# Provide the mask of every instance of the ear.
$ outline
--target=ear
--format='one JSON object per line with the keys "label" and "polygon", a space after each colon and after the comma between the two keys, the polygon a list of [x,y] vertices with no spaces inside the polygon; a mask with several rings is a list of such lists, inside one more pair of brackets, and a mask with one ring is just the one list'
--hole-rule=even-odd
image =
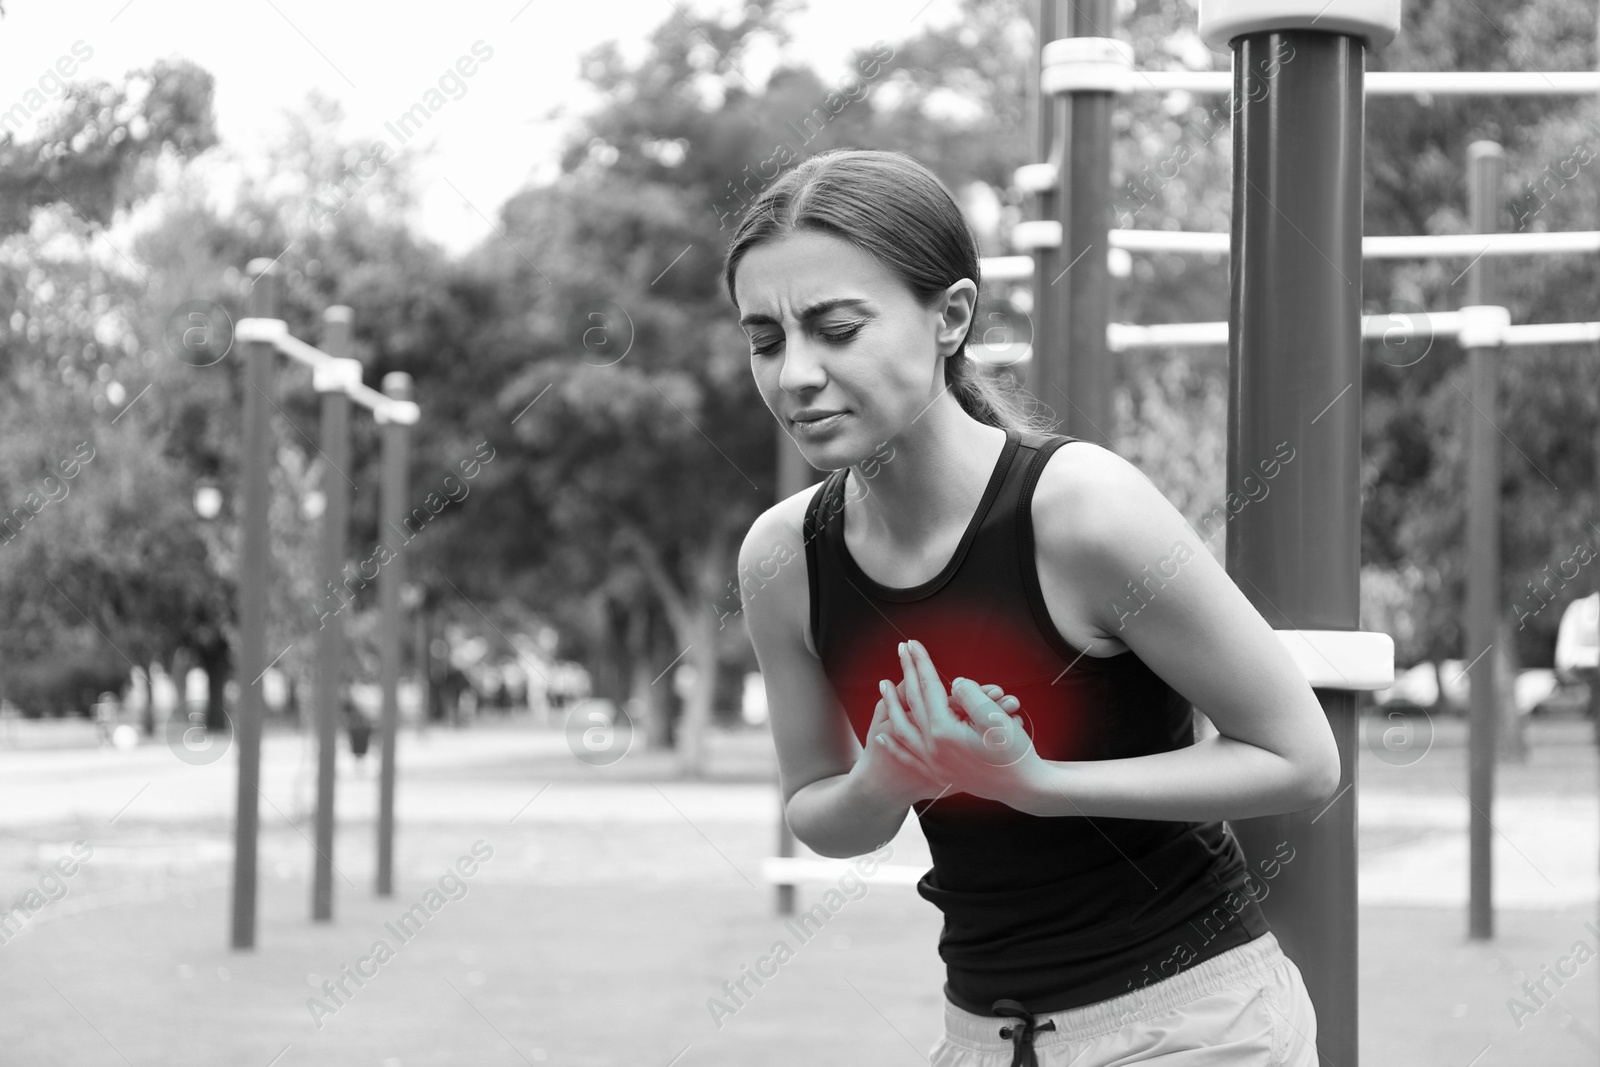
{"label": "ear", "polygon": [[939,315],[939,321],[936,333],[936,343],[939,354],[948,358],[955,354],[973,322],[978,287],[972,280],[963,278],[949,286],[935,308]]}

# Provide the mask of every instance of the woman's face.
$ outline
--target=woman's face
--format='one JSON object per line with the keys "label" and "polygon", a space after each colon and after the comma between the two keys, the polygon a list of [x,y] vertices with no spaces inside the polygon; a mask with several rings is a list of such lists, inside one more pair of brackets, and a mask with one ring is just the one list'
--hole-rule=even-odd
{"label": "woman's face", "polygon": [[[932,309],[920,306],[904,283],[869,254],[842,238],[814,231],[800,231],[755,245],[743,256],[735,272],[735,291],[742,324],[750,341],[752,373],[765,402],[814,468],[832,470],[862,461],[922,413],[943,388],[941,357],[953,352],[967,331],[975,285],[967,280],[955,283]],[[819,413],[841,413],[818,421],[812,418]]]}

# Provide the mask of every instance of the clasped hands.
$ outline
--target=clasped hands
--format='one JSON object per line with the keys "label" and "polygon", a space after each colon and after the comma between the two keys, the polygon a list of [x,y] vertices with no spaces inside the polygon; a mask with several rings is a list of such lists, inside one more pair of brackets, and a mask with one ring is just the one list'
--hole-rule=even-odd
{"label": "clasped hands", "polygon": [[893,787],[912,800],[937,797],[949,792],[963,792],[1017,806],[1043,765],[1023,725],[1019,701],[996,685],[981,686],[971,679],[956,677],[948,694],[924,646],[910,639],[897,647],[905,678],[899,686],[880,680],[880,696],[868,733],[868,746],[890,756],[881,769]]}

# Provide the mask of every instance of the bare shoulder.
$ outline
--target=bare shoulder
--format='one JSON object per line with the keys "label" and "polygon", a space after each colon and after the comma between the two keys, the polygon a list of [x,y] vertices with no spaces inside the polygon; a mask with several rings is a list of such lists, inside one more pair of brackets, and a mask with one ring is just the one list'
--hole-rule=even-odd
{"label": "bare shoulder", "polygon": [[1187,521],[1144,473],[1122,456],[1091,441],[1074,441],[1058,447],[1046,462],[1035,490],[1031,507],[1037,550],[1073,588],[1099,593],[1098,604],[1147,565],[1170,555],[1178,541],[1185,543],[1184,555],[1201,550]]}
{"label": "bare shoulder", "polygon": [[747,624],[754,626],[758,620],[776,620],[784,631],[803,638],[805,646],[814,656],[808,625],[809,589],[804,537],[804,516],[818,488],[815,483],[767,507],[753,522],[741,545],[738,561],[738,584]]}
{"label": "bare shoulder", "polygon": [[1033,495],[1032,510],[1035,520],[1036,538],[1042,546],[1048,543],[1060,550],[1091,548],[1098,542],[1124,537],[1130,524],[1137,525],[1166,513],[1182,518],[1144,473],[1116,452],[1089,441],[1072,441],[1058,447],[1046,462]]}

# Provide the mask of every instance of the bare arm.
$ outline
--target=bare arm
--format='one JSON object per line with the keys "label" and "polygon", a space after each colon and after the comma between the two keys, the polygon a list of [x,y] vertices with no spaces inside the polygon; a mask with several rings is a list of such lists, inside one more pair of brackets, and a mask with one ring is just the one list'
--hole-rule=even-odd
{"label": "bare arm", "polygon": [[911,803],[920,793],[902,767],[880,768],[883,758],[867,758],[816,656],[806,647],[805,630],[808,623],[809,591],[800,522],[807,493],[776,504],[755,521],[740,548],[740,572],[767,574],[774,559],[780,560],[776,576],[751,590],[744,605],[745,618],[767,692],[770,723],[777,752],[785,817],[797,838],[822,856],[842,858],[866,854],[898,834]]}
{"label": "bare arm", "polygon": [[802,787],[791,796],[785,807],[786,817],[797,838],[820,855],[835,858],[847,858],[869,853],[896,837],[910,808],[907,800],[873,795],[872,789],[849,772],[819,780]]}
{"label": "bare arm", "polygon": [[1106,449],[1074,444],[1071,462],[1051,478],[1052,460],[1040,482],[1034,515],[1038,552],[1089,598],[1094,626],[1122,641],[1148,666],[1205,713],[1218,732],[1194,745],[1164,753],[1102,761],[1037,761],[1014,807],[1040,815],[1078,815],[1195,821],[1242,818],[1303,809],[1327,801],[1337,787],[1342,772],[1336,742],[1315,694],[1266,620],[1198,540],[1182,516],[1136,468]]}

